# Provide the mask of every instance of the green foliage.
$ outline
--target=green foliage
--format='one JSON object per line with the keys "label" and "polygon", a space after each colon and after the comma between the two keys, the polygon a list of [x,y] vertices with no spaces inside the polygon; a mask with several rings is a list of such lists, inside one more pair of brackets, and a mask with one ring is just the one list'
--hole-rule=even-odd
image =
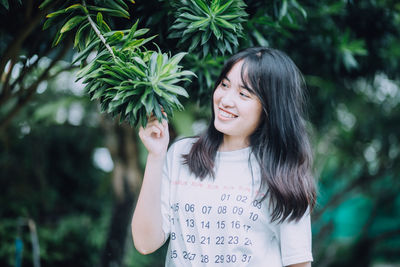
{"label": "green foliage", "polygon": [[[186,90],[178,84],[184,81],[191,81],[186,77],[195,75],[190,71],[184,71],[179,64],[185,53],[180,53],[172,57],[168,54],[144,49],[144,45],[155,37],[143,38],[148,29],[137,29],[138,21],[134,24],[130,30],[112,31],[106,22],[103,13],[113,17],[120,17],[129,18],[128,7],[123,1],[94,1],[94,5],[86,5],[85,1],[73,4],[47,15],[48,19],[44,25],[45,29],[54,24],[57,19],[61,19],[61,25],[52,44],[57,45],[64,37],[67,32],[76,29],[74,44],[80,52],[72,63],[80,62],[82,68],[78,75],[78,79],[82,79],[92,100],[97,98],[100,102],[102,112],[107,112],[115,117],[119,116],[119,122],[128,121],[133,127],[139,123],[144,127],[147,123],[147,119],[152,113],[160,120],[167,117],[161,112],[165,111],[167,116],[173,116],[173,109],[180,109],[184,108],[179,101],[178,96],[188,97]],[[89,57],[93,52],[97,55],[91,61]],[[91,62],[84,66],[87,61]]]}
{"label": "green foliage", "polygon": [[246,5],[242,0],[180,0],[176,5],[178,8],[175,15],[177,19],[175,20],[174,25],[170,28],[174,31],[168,36],[171,38],[180,38],[178,44],[186,46],[190,43],[188,47],[188,52],[203,53],[204,58],[209,52],[214,55],[223,54],[227,51],[232,54],[234,48],[238,47],[238,37],[243,36],[243,27],[241,23],[245,21],[247,14],[244,9]]}
{"label": "green foliage", "polygon": [[195,75],[189,71],[181,71],[181,66],[178,65],[185,53],[180,53],[172,57],[164,53],[152,51],[143,52],[126,49],[115,53],[116,59],[112,61],[110,55],[105,51],[99,54],[97,58],[79,72],[78,76],[86,84],[92,99],[99,99],[101,104],[101,109],[115,116],[120,115],[120,121],[126,120],[135,126],[139,121],[142,126],[146,125],[148,115],[154,113],[157,118],[162,118],[166,116],[162,114],[163,110],[168,116],[172,116],[173,108],[181,110],[183,107],[177,98],[177,95],[188,97],[186,90],[175,84],[188,79],[184,76]]}
{"label": "green foliage", "polygon": [[[0,3],[4,8],[8,10],[9,8],[9,1],[7,0],[1,0]],[[22,3],[21,1],[23,0],[18,0],[19,5],[23,4]]]}

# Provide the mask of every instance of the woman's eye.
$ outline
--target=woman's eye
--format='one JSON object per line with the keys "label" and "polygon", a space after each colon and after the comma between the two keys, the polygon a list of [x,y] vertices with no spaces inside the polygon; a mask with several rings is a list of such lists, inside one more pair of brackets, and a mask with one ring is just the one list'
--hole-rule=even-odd
{"label": "woman's eye", "polygon": [[250,94],[242,92],[240,92],[240,95],[247,98],[250,98]]}
{"label": "woman's eye", "polygon": [[223,82],[221,82],[221,84],[223,87],[227,87],[227,84]]}

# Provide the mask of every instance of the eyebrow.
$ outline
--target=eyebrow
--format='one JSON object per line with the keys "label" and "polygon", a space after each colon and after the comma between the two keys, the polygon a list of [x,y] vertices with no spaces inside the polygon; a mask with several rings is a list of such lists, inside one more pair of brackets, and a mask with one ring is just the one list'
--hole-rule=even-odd
{"label": "eyebrow", "polygon": [[[253,89],[243,85],[240,85],[239,87],[249,91],[249,92],[254,94],[255,92]],[[224,76],[222,80],[226,79],[228,82],[231,82],[229,78],[225,76]]]}

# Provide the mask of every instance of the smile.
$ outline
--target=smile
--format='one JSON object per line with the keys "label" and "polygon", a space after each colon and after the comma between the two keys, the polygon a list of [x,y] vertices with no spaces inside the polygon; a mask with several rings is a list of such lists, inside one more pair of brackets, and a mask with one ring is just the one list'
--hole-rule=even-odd
{"label": "smile", "polygon": [[238,117],[238,116],[234,114],[220,108],[219,109],[219,116],[226,118],[234,118]]}

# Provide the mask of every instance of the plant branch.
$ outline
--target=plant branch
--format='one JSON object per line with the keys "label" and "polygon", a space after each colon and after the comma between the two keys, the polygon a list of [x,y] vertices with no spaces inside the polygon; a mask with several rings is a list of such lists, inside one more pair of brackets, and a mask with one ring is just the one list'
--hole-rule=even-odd
{"label": "plant branch", "polygon": [[334,195],[330,198],[329,202],[324,205],[321,209],[317,210],[313,213],[314,221],[318,221],[322,215],[328,208],[337,204],[350,192],[357,187],[372,181],[380,177],[384,171],[384,168],[380,168],[377,174],[371,175],[367,173],[365,173],[361,174],[358,178],[348,184],[344,189],[340,190],[340,192]]}
{"label": "plant branch", "polygon": [[[110,53],[113,57],[115,60],[115,56],[111,48],[107,43],[104,37],[101,33],[99,29],[97,27],[95,23],[90,16],[90,14],[86,14],[86,16],[92,28],[95,32],[98,37],[105,46],[106,48]],[[83,4],[86,8],[86,1],[83,1]]]}
{"label": "plant branch", "polygon": [[[9,124],[14,117],[29,101],[32,97],[36,91],[38,85],[44,80],[49,78],[49,72],[55,65],[59,60],[63,58],[69,49],[70,49],[71,43],[67,43],[60,51],[50,64],[42,73],[38,79],[26,89],[21,88],[19,92],[24,92],[25,94],[19,98],[16,104],[4,117],[0,122],[0,132],[4,130]],[[58,72],[59,73],[62,71]]]}
{"label": "plant branch", "polygon": [[54,6],[55,2],[54,2],[44,9],[38,11],[38,12],[26,25],[16,36],[14,40],[10,43],[4,52],[0,59],[0,73],[2,73],[6,64],[10,58],[12,58],[17,55],[20,48],[22,44],[25,40],[32,32],[43,20],[50,9]]}

